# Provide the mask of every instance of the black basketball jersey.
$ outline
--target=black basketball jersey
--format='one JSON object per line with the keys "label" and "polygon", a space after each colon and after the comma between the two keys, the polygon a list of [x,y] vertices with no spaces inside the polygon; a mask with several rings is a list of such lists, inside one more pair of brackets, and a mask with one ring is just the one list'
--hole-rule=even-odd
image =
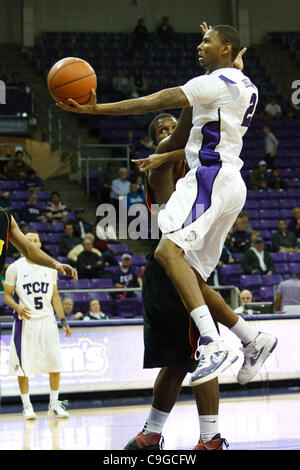
{"label": "black basketball jersey", "polygon": [[8,248],[10,235],[11,225],[11,214],[6,209],[0,208],[0,272],[1,272],[5,263]]}

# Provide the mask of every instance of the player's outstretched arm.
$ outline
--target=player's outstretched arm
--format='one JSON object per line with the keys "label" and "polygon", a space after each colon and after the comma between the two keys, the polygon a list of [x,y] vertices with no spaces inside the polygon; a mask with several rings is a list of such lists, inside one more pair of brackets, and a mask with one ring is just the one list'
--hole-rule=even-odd
{"label": "player's outstretched arm", "polygon": [[36,264],[54,269],[63,274],[72,277],[73,280],[77,280],[78,278],[76,270],[70,266],[66,264],[62,264],[52,258],[40,249],[33,246],[27,239],[20,230],[16,222],[12,216],[11,221],[11,234],[10,241],[17,249],[20,252],[28,259],[33,263]]}
{"label": "player's outstretched arm", "polygon": [[190,106],[188,99],[180,87],[175,87],[163,90],[147,96],[113,103],[97,104],[95,89],[92,90],[90,101],[84,105],[79,105],[76,101],[69,99],[70,105],[60,102],[56,105],[60,107],[64,110],[77,113],[90,114],[115,115],[137,115],[160,110],[175,108],[184,108]]}
{"label": "player's outstretched arm", "polygon": [[136,163],[140,171],[145,173],[151,170],[158,168],[166,163],[173,163],[179,161],[185,160],[185,149],[183,148],[181,149],[161,154],[154,154],[144,159],[132,160],[132,162]]}

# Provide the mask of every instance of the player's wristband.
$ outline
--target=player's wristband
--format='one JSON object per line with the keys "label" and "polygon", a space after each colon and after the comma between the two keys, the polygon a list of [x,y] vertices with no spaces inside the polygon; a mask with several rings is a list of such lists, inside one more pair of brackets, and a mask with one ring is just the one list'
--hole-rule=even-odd
{"label": "player's wristband", "polygon": [[60,319],[61,323],[62,328],[63,327],[67,326],[67,323],[65,318],[64,317]]}

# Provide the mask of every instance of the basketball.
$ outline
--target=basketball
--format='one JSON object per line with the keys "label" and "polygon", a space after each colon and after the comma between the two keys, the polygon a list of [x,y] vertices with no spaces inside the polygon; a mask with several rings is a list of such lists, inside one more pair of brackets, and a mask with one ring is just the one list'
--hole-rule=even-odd
{"label": "basketball", "polygon": [[97,84],[97,80],[95,72],[89,63],[82,59],[73,57],[68,57],[58,61],[53,65],[48,74],[47,81],[48,90],[55,101],[61,101],[68,104],[68,99],[71,98],[79,104],[86,104],[90,99],[92,87],[96,90]]}

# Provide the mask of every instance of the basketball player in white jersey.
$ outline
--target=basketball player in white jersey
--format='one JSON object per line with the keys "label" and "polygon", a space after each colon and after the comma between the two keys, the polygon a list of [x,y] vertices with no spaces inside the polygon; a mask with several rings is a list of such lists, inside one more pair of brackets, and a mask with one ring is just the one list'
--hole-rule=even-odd
{"label": "basketball player in white jersey", "polygon": [[[71,336],[71,330],[65,319],[63,310],[57,287],[57,271],[48,267],[38,266],[24,256],[10,265],[6,272],[4,284],[4,299],[7,305],[16,311],[13,328],[10,352],[10,375],[18,375],[18,379],[23,407],[23,415],[26,420],[36,418],[29,396],[29,388],[28,377],[42,373],[49,373],[50,391],[50,399],[48,415],[60,418],[67,418],[68,414],[64,409],[63,405],[58,399],[61,362],[60,357],[60,349],[58,327],[53,311],[57,313],[67,337]],[[29,242],[37,248],[42,248],[38,232],[32,231],[25,235]],[[14,292],[18,297],[18,303],[13,299]]]}
{"label": "basketball player in white jersey", "polygon": [[[239,32],[227,25],[219,25],[207,30],[198,48],[199,64],[207,69],[206,75],[196,77],[182,86],[166,89],[148,96],[109,104],[97,104],[94,91],[89,104],[79,105],[71,99],[69,105],[58,103],[62,109],[80,113],[128,115],[139,114],[166,109],[193,107],[192,126],[187,145],[176,131],[158,146],[157,153],[165,153],[185,147],[186,157],[190,170],[176,185],[176,189],[164,209],[160,211],[158,218],[159,227],[163,234],[162,239],[156,250],[155,258],[163,267],[177,289],[186,307],[198,328],[201,336],[196,357],[200,363],[191,378],[191,385],[197,385],[216,377],[234,362],[238,357],[228,344],[221,341],[197,281],[205,282],[217,264],[227,234],[244,205],[246,198],[246,187],[240,173],[243,162],[239,157],[242,147],[242,139],[249,126],[258,101],[258,92],[256,86],[239,70],[233,67],[233,63],[240,49]],[[274,349],[278,340],[270,335],[260,334],[244,348],[245,360],[243,370],[243,381],[248,379]]]}

